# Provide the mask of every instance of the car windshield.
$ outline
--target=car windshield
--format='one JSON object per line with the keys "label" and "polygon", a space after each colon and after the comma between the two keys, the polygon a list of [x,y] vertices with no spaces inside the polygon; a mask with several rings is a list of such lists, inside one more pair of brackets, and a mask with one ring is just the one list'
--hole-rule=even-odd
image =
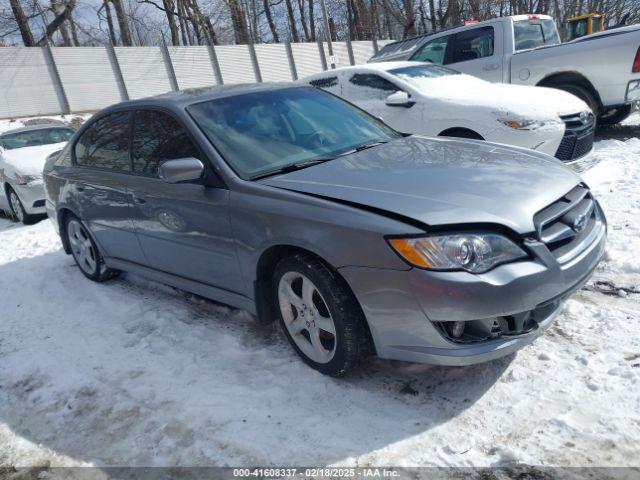
{"label": "car windshield", "polygon": [[515,50],[518,51],[536,48],[541,46],[559,44],[560,40],[558,34],[554,21],[551,19],[528,19],[514,22],[514,30]]}
{"label": "car windshield", "polygon": [[45,129],[40,129],[7,134],[0,137],[0,146],[6,150],[10,150],[19,148],[39,146],[64,142],[68,141],[75,131],[69,128],[47,128]]}
{"label": "car windshield", "polygon": [[401,135],[373,117],[348,103],[318,89],[295,87],[227,97],[192,105],[187,110],[208,138],[238,175],[246,179],[256,178],[295,165],[330,159],[365,145],[388,141]]}
{"label": "car windshield", "polygon": [[443,66],[428,64],[420,65],[399,68],[387,71],[391,74],[399,78],[416,87],[420,87],[423,81],[435,78],[452,75],[458,75],[460,72]]}

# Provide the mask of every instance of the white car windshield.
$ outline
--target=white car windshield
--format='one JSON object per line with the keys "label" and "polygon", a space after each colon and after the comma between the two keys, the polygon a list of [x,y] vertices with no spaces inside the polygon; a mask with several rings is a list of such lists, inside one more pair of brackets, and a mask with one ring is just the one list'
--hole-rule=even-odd
{"label": "white car windshield", "polygon": [[56,128],[54,127],[6,134],[0,137],[0,146],[6,150],[10,150],[20,148],[39,146],[64,142],[68,141],[75,131],[70,128]]}
{"label": "white car windshield", "polygon": [[515,50],[518,51],[536,48],[542,46],[560,44],[560,39],[554,21],[550,19],[539,19],[533,18],[526,20],[521,20],[514,22],[514,30]]}
{"label": "white car windshield", "polygon": [[420,87],[422,83],[425,79],[430,79],[453,75],[459,75],[461,72],[445,67],[432,64],[422,64],[424,65],[419,65],[404,67],[390,70],[387,72],[416,87]]}

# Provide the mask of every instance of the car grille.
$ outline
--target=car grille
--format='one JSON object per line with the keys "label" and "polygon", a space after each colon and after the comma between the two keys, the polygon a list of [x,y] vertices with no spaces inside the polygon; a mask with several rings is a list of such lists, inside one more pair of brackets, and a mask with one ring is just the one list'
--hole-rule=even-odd
{"label": "car grille", "polygon": [[590,152],[593,146],[595,131],[595,118],[593,114],[589,112],[586,116],[581,113],[562,116],[561,117],[565,124],[565,133],[555,155],[557,159],[567,162],[580,159]]}
{"label": "car grille", "polygon": [[604,221],[598,205],[585,185],[580,184],[558,200],[534,215],[534,223],[538,239],[547,245],[548,249],[560,264],[569,262],[587,248],[599,238],[604,228]]}

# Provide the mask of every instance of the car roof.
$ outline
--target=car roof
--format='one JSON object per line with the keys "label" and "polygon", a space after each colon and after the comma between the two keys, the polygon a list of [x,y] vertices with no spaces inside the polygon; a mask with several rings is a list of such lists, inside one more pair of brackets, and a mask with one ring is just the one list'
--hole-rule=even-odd
{"label": "car roof", "polygon": [[354,71],[388,71],[398,68],[428,64],[432,62],[405,61],[390,61],[388,62],[377,62],[357,65],[341,67],[332,70],[328,70],[323,72],[310,75],[301,80],[303,81],[330,76],[333,72]]}
{"label": "car roof", "polygon": [[260,83],[221,85],[187,89],[168,92],[158,95],[122,102],[109,107],[102,112],[105,112],[114,109],[157,106],[174,107],[185,107],[197,103],[213,100],[220,98],[242,95],[252,93],[278,90],[288,88],[300,88],[301,85],[290,82],[265,82]]}
{"label": "car roof", "polygon": [[26,126],[6,131],[0,133],[0,137],[11,134],[49,129],[54,128],[63,128],[70,129],[75,131],[75,129],[72,125],[66,124],[40,124],[36,125]]}

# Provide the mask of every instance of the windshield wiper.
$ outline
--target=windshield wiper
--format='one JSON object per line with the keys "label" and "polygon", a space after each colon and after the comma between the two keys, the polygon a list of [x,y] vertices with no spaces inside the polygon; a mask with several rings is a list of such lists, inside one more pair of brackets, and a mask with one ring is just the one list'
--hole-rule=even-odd
{"label": "windshield wiper", "polygon": [[303,169],[314,165],[326,162],[332,160],[336,158],[334,155],[330,157],[318,157],[308,160],[294,163],[286,165],[282,167],[264,172],[251,177],[251,180],[256,180],[274,175],[288,173]]}
{"label": "windshield wiper", "polygon": [[388,143],[388,141],[385,141],[381,140],[379,141],[374,141],[362,144],[358,146],[353,149],[357,152],[359,152],[376,146]]}
{"label": "windshield wiper", "polygon": [[278,168],[261,173],[251,177],[251,180],[257,180],[271,176],[281,174],[293,172],[299,170],[315,165],[336,159],[336,158],[341,157],[368,149],[383,144],[388,143],[388,141],[379,140],[381,141],[373,141],[364,143],[356,146],[337,155],[322,157],[315,157],[311,159],[286,165]]}
{"label": "windshield wiper", "polygon": [[384,141],[380,140],[381,141],[376,141],[368,142],[358,145],[344,152],[339,155],[340,157],[348,155],[362,151],[376,146],[388,143],[388,141]]}

